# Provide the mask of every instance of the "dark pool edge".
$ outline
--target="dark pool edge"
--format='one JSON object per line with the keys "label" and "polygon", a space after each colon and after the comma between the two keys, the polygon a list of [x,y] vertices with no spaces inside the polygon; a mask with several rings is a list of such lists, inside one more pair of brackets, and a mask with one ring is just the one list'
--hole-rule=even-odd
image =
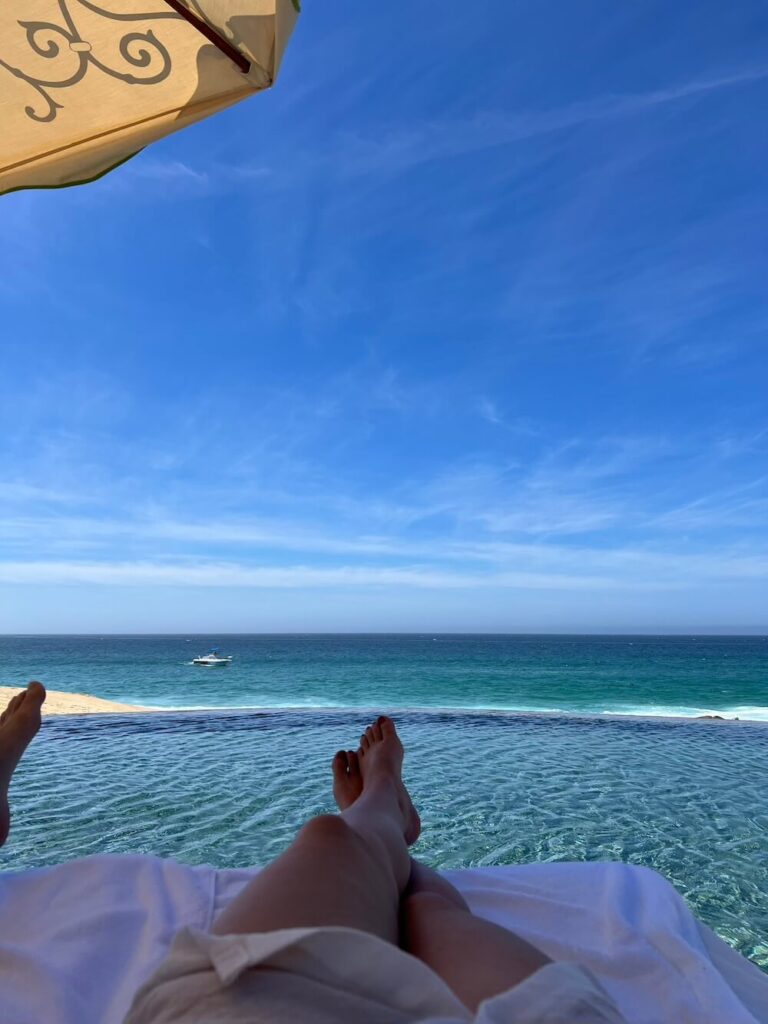
{"label": "dark pool edge", "polygon": [[523,711],[508,709],[485,709],[450,706],[440,707],[430,706],[396,707],[376,706],[364,707],[252,706],[158,708],[149,706],[132,711],[86,712],[58,713],[47,716],[48,720],[86,720],[141,719],[158,716],[210,716],[221,717],[250,714],[265,716],[303,715],[328,717],[371,716],[386,713],[393,717],[417,715],[427,717],[498,718],[528,721],[590,723],[608,722],[615,723],[640,723],[674,725],[701,725],[713,727],[735,727],[768,728],[768,722],[760,719],[648,715],[613,713],[589,713],[553,711]]}

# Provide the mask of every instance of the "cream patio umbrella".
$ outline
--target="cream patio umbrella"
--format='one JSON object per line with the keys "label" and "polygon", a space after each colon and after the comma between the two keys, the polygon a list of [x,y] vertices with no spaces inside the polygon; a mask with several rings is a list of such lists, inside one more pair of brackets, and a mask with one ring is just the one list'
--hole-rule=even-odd
{"label": "cream patio umbrella", "polygon": [[297,16],[299,0],[0,0],[0,194],[22,188],[55,187],[91,181],[124,161],[148,144],[272,85]]}

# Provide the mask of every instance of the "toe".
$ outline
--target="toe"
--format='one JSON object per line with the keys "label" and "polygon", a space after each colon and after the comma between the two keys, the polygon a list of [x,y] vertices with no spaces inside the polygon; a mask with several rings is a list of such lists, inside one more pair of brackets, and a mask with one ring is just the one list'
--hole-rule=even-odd
{"label": "toe", "polygon": [[36,722],[39,726],[42,705],[46,697],[46,692],[44,687],[38,682],[30,683],[28,688],[24,691],[16,711],[20,719],[22,719],[27,723]]}
{"label": "toe", "polygon": [[377,742],[381,742],[383,738],[381,727],[378,718],[370,727],[373,734],[374,738]]}
{"label": "toe", "polygon": [[381,716],[378,721],[379,723],[384,737],[397,735],[395,724],[392,719],[387,716]]}
{"label": "toe", "polygon": [[0,722],[4,722],[11,716],[14,714],[20,703],[23,693],[15,695],[8,704],[0,717]]}
{"label": "toe", "polygon": [[360,767],[358,755],[355,751],[348,751],[347,755],[348,771],[350,779],[358,779],[360,776]]}
{"label": "toe", "polygon": [[365,735],[368,741],[369,746],[375,743],[376,739],[374,731],[372,726],[368,726],[365,732]]}
{"label": "toe", "polygon": [[339,750],[334,756],[332,760],[332,769],[334,777],[345,777],[347,773],[347,751]]}
{"label": "toe", "polygon": [[28,685],[26,691],[25,690],[26,699],[38,705],[42,705],[46,698],[46,690],[43,684],[38,681],[31,681]]}
{"label": "toe", "polygon": [[10,700],[0,716],[0,723],[4,722],[14,711],[18,704],[18,693]]}

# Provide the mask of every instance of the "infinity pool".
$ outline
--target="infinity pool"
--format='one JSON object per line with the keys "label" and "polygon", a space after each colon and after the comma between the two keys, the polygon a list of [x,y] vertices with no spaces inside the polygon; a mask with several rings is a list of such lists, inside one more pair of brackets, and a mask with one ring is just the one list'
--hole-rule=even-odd
{"label": "infinity pool", "polygon": [[[768,752],[768,726],[733,723],[526,717],[514,715],[428,712],[397,715],[406,748],[406,777],[425,826],[415,852],[432,866],[445,868],[565,860],[622,860],[660,870],[679,888],[700,918],[761,967],[768,969],[768,806],[764,783]],[[108,852],[143,852],[224,867],[259,864],[281,852],[305,817],[332,808],[329,763],[336,748],[355,746],[367,716],[357,712],[175,713],[49,719],[22,764],[12,790],[14,825],[10,841],[0,855],[3,870],[48,865],[83,855]]]}

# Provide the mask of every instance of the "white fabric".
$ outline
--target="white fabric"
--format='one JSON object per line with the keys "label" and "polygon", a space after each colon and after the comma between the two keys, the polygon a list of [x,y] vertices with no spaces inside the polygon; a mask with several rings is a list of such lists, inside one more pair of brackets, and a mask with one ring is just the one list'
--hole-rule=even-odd
{"label": "white fabric", "polygon": [[[639,867],[611,864],[546,864],[447,872],[476,913],[514,930],[556,960],[579,964],[591,970],[631,1024],[768,1024],[768,977],[696,922],[675,890],[660,876]],[[98,856],[47,869],[0,875],[0,987],[3,1023],[22,1024],[121,1024],[135,992],[164,957],[176,931],[188,925],[206,931],[217,911],[233,897],[254,872],[192,867],[144,856]]]}
{"label": "white fabric", "polygon": [[337,1024],[348,1021],[363,1021],[367,1024],[611,1024],[627,1024],[595,979],[581,968],[566,963],[548,964],[519,984],[483,1002],[473,1015],[425,963],[375,936],[347,927],[290,928],[261,933],[217,936],[187,928],[178,933],[168,956],[139,994],[124,1024],[274,1024],[279,1021],[306,1024]]}

